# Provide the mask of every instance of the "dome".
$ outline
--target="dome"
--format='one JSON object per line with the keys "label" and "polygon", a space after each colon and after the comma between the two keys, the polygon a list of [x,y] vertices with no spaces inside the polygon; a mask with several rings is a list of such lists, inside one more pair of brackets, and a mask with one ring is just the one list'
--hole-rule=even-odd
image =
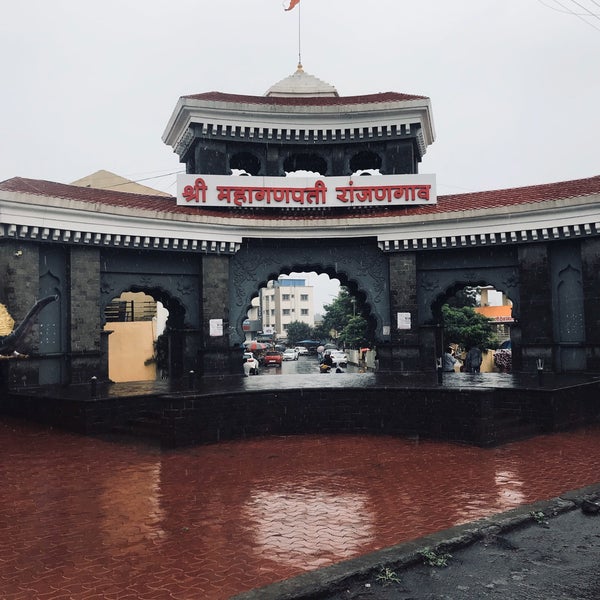
{"label": "dome", "polygon": [[338,97],[339,95],[335,87],[305,72],[301,64],[298,64],[297,70],[293,74],[273,85],[264,95],[268,97]]}

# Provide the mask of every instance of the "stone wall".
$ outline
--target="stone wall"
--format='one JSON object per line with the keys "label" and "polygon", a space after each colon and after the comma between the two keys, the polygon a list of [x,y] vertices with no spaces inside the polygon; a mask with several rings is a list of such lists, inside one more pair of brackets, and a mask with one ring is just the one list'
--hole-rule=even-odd
{"label": "stone wall", "polygon": [[[391,330],[392,348],[391,355],[383,365],[389,365],[389,370],[412,371],[418,371],[423,369],[423,359],[419,336],[417,290],[417,258],[415,253],[398,253],[388,255],[389,265],[390,293]],[[397,319],[398,313],[409,313],[411,329],[399,329]],[[385,352],[385,348],[379,348],[378,354]],[[432,356],[430,367],[435,363]]]}
{"label": "stone wall", "polygon": [[94,376],[101,380],[108,379],[108,359],[102,340],[102,319],[99,296],[100,286],[100,250],[96,248],[72,247],[70,253],[70,314],[71,332],[70,336],[71,346],[71,383],[81,383],[89,381]]}
{"label": "stone wall", "polygon": [[587,370],[594,372],[600,372],[600,239],[586,239],[581,242],[581,253],[583,280],[584,316],[587,347]]}
{"label": "stone wall", "polygon": [[[513,361],[513,369],[535,372],[537,358],[543,358],[546,365],[552,365],[553,361],[552,347],[553,341],[553,326],[551,272],[547,244],[520,245],[518,249],[520,289],[522,301],[519,322],[521,341],[521,355],[522,365]],[[513,355],[515,359],[518,354],[518,348],[513,348]]]}

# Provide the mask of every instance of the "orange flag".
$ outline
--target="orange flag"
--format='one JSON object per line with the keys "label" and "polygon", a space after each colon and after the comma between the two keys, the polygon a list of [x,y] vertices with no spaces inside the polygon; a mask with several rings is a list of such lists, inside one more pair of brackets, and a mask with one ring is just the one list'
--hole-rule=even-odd
{"label": "orange flag", "polygon": [[290,2],[289,7],[284,10],[288,11],[292,10],[298,3],[299,5],[300,0],[290,0]]}

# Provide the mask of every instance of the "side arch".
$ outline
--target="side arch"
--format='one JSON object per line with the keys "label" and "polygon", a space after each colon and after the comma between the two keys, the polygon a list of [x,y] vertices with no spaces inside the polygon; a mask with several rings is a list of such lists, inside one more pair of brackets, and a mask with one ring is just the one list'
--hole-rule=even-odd
{"label": "side arch", "polygon": [[479,285],[491,285],[496,289],[505,293],[513,303],[512,314],[516,322],[520,313],[520,296],[518,267],[493,267],[482,269],[461,269],[418,272],[417,277],[417,295],[419,307],[419,325],[436,325],[438,315],[445,300],[459,290],[467,286],[475,287]]}

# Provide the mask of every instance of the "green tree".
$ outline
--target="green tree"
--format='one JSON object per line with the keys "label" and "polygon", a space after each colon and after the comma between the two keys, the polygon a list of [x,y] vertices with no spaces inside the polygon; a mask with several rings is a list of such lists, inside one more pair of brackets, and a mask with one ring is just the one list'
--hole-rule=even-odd
{"label": "green tree", "polygon": [[355,312],[355,299],[349,293],[346,287],[341,287],[338,295],[331,304],[324,306],[324,313],[322,329],[329,336],[329,331],[334,330],[338,332],[342,332]]}
{"label": "green tree", "polygon": [[493,320],[478,313],[473,308],[466,306],[459,308],[453,308],[446,303],[442,308],[444,331],[445,340],[450,343],[456,343],[466,349],[472,346],[477,346],[483,350],[497,347],[498,343],[494,330]]}
{"label": "green tree", "polygon": [[346,326],[342,330],[339,338],[345,347],[354,348],[360,348],[369,345],[367,338],[368,328],[368,324],[362,315],[354,315],[356,316],[351,316]]}
{"label": "green tree", "polygon": [[287,330],[287,334],[288,344],[291,346],[296,345],[297,342],[304,339],[308,339],[312,337],[312,328],[307,324],[303,322],[298,321],[294,321],[288,324]]}

